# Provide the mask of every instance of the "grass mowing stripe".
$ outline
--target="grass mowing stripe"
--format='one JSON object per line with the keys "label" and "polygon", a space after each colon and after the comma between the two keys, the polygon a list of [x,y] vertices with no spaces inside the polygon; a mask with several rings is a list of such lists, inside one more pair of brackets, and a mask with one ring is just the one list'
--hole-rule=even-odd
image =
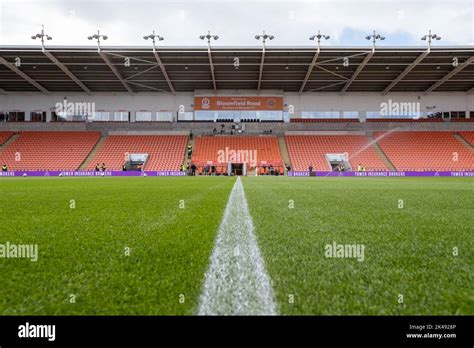
{"label": "grass mowing stripe", "polygon": [[236,181],[230,195],[219,231],[206,277],[198,311],[198,315],[275,315],[277,311],[270,279],[265,269],[264,263],[260,253],[255,235],[253,222],[249,212],[242,184],[239,176]]}
{"label": "grass mowing stripe", "polygon": [[[315,178],[249,177],[243,179],[250,211],[253,216],[260,249],[272,281],[280,313],[298,315],[471,315],[474,311],[474,240],[472,230],[474,219],[474,178]],[[365,257],[363,263],[354,258],[333,258],[325,256],[325,246],[334,242],[341,244],[361,244],[365,246]],[[403,303],[399,303],[399,294],[403,295]],[[460,251],[454,254],[454,248]]]}
{"label": "grass mowing stripe", "polygon": [[[38,244],[39,257],[37,262],[18,259],[0,259],[0,315],[172,315],[193,314],[199,302],[203,279],[214,244],[216,234],[234,181],[227,178],[104,178],[25,178],[0,180],[0,243]],[[131,247],[131,256],[124,255],[124,247]],[[73,305],[68,301],[71,293],[77,297]],[[70,199],[75,200],[75,209],[70,208]],[[181,199],[184,205],[180,208]]]}

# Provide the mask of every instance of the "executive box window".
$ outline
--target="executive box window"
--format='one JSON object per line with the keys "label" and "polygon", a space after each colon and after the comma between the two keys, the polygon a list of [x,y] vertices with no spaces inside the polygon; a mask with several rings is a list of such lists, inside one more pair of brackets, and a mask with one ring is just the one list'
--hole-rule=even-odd
{"label": "executive box window", "polygon": [[343,114],[343,118],[348,119],[357,119],[359,117],[358,112],[359,111],[344,111]]}
{"label": "executive box window", "polygon": [[24,122],[25,120],[25,112],[19,112],[15,111],[13,112],[5,112],[0,114],[0,121],[9,122]]}
{"label": "executive box window", "polygon": [[109,121],[110,119],[110,112],[100,111],[96,111],[94,117],[94,121]]}
{"label": "executive box window", "polygon": [[137,111],[136,114],[136,120],[137,122],[144,121],[155,121],[152,117],[152,112],[148,111]]}
{"label": "executive box window", "polygon": [[336,111],[302,111],[301,116],[302,118],[309,119],[313,118],[316,119],[331,119],[338,118],[340,117],[340,113]]}
{"label": "executive box window", "polygon": [[451,111],[451,118],[466,118],[466,114],[465,111]]}
{"label": "executive box window", "polygon": [[31,122],[46,122],[46,112],[30,112]]}
{"label": "executive box window", "polygon": [[85,122],[87,121],[89,117],[86,113],[82,114],[69,114],[66,112],[59,112],[57,113],[53,111],[51,115],[51,122]]}
{"label": "executive box window", "polygon": [[366,114],[366,119],[376,119],[383,118],[386,116],[382,116],[380,111],[367,111]]}
{"label": "executive box window", "polygon": [[113,115],[113,119],[110,121],[128,122],[129,120],[129,112],[127,111],[115,111]]}
{"label": "executive box window", "polygon": [[[159,121],[163,121],[172,122],[173,120],[173,113],[170,111],[158,111],[160,112],[156,112],[156,120]],[[192,112],[191,113],[192,115]]]}

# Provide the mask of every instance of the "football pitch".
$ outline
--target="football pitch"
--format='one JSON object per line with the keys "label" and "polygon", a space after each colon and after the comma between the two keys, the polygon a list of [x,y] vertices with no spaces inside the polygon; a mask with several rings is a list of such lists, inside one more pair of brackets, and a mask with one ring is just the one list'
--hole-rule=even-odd
{"label": "football pitch", "polygon": [[[0,180],[0,315],[192,315],[197,313],[215,243],[236,179],[227,177],[133,178],[6,178]],[[474,178],[318,178],[246,177],[241,180],[265,270],[268,274],[278,314],[287,315],[474,315]],[[13,247],[23,245],[37,246],[36,260],[13,253]]]}

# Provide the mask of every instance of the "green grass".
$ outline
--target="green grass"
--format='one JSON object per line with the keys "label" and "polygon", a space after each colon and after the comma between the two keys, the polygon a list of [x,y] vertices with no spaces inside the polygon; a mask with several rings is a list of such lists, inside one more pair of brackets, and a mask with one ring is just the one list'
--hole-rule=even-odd
{"label": "green grass", "polygon": [[[244,179],[244,186],[256,229],[258,241],[276,292],[281,314],[355,315],[473,315],[474,309],[474,180],[469,178],[389,178],[257,178]],[[325,257],[324,247],[334,241],[340,244],[365,244],[365,258],[362,263],[354,259]],[[453,247],[459,248],[459,256],[453,256]],[[403,304],[398,303],[398,294],[403,294]],[[294,303],[289,303],[290,295],[294,295]],[[291,199],[294,203],[294,209],[289,208]],[[403,200],[403,208],[399,208],[399,200]]]}
{"label": "green grass", "polygon": [[[291,315],[305,314],[328,315],[367,314],[384,315],[423,314],[474,315],[474,180],[470,178],[311,178],[249,177],[243,181],[260,248],[273,283],[280,314]],[[0,259],[0,315],[178,315],[195,313],[215,238],[234,180],[230,178],[8,178],[0,179],[0,243],[39,244],[38,262],[22,259]],[[365,260],[324,257],[324,246],[334,241],[341,244],[364,244]],[[131,256],[125,256],[124,247],[131,247]],[[399,293],[404,296],[404,304],[397,303]],[[69,303],[71,293],[76,296],[76,303]],[[453,247],[459,248],[459,256],[453,256]],[[180,294],[184,294],[185,303],[180,303]],[[76,208],[70,209],[71,200],[75,201]],[[289,295],[294,295],[294,303],[289,303]],[[179,208],[180,200],[184,200],[184,209]],[[403,208],[399,209],[399,200],[403,200]],[[292,199],[295,207],[289,208]]]}
{"label": "green grass", "polygon": [[[49,179],[9,178],[0,181],[0,243],[38,244],[39,258],[37,262],[24,259],[0,259],[0,315],[122,315],[193,314],[196,308],[216,233],[234,180],[226,178],[108,178],[54,178]],[[76,303],[70,304],[70,294],[76,295]],[[131,256],[125,256],[125,247],[131,248]],[[75,200],[76,209],[70,209],[71,200]],[[180,200],[184,200],[184,209],[179,208]],[[184,304],[180,302],[180,294],[184,294]]]}

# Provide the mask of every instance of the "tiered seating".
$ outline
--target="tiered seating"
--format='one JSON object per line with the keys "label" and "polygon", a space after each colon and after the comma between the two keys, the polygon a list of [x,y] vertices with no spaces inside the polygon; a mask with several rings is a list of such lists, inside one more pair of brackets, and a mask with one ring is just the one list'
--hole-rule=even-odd
{"label": "tiered seating", "polygon": [[375,118],[371,119],[367,119],[366,121],[369,122],[443,122],[445,121],[441,118],[416,118],[418,119],[412,118]]}
{"label": "tiered seating", "polygon": [[0,145],[4,144],[14,133],[14,132],[5,131],[1,131],[0,134]]}
{"label": "tiered seating", "polygon": [[136,154],[147,153],[149,156],[144,169],[157,171],[164,170],[179,170],[184,158],[188,137],[179,135],[179,136],[166,135],[162,136],[146,135],[112,135],[107,137],[106,141],[88,165],[89,170],[93,170],[97,162],[100,164],[105,163],[108,170],[121,170],[122,166],[125,162],[128,154]]}
{"label": "tiered seating", "polygon": [[355,122],[359,122],[359,120],[358,118],[354,118],[348,119],[350,118],[344,119],[321,119],[303,118],[294,118],[290,119],[290,122],[295,123],[305,123],[324,122],[333,122],[338,123]]}
{"label": "tiered seating", "polygon": [[453,133],[449,132],[396,132],[394,133],[379,133],[375,134],[376,138],[381,137],[379,141],[380,146],[391,161],[398,170],[411,171],[431,171],[470,170],[474,169],[474,154],[454,137]]}
{"label": "tiered seating", "polygon": [[450,119],[450,122],[474,122],[474,118],[470,117],[472,118],[454,118]]}
{"label": "tiered seating", "polygon": [[359,163],[363,164],[367,170],[387,170],[387,168],[369,143],[369,138],[359,135],[323,135],[319,136],[307,135],[301,136],[285,136],[293,171],[306,171],[311,164],[314,170],[319,171],[326,171],[331,170],[325,156],[327,154],[340,154],[347,153],[349,161],[353,170],[356,169]]}
{"label": "tiered seating", "polygon": [[469,143],[474,146],[474,131],[466,131],[458,133]]}
{"label": "tiered seating", "polygon": [[76,170],[86,158],[100,137],[100,132],[20,132],[20,136],[11,143],[0,154],[0,163],[7,165],[10,170]]}
{"label": "tiered seating", "polygon": [[227,147],[227,153],[231,154],[231,151],[247,150],[256,152],[250,155],[250,151],[248,158],[243,158],[244,162],[249,163],[249,160],[256,161],[255,166],[260,166],[264,164],[268,167],[270,165],[283,169],[283,163],[279,147],[278,138],[271,136],[204,136],[197,137],[193,152],[192,161],[198,168],[205,165],[210,162],[214,163],[218,166],[224,162],[232,158],[219,158],[219,154],[225,154]]}

